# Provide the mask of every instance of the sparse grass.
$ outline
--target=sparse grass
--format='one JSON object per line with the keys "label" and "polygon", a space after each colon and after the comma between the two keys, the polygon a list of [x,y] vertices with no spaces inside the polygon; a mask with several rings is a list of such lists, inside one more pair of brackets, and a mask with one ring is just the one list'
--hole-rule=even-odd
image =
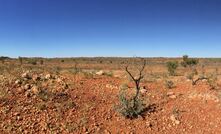
{"label": "sparse grass", "polygon": [[51,98],[53,94],[47,90],[42,90],[38,93],[37,97],[44,101],[49,101],[50,97]]}
{"label": "sparse grass", "polygon": [[35,106],[37,109],[43,111],[41,110],[46,110],[47,108],[47,104],[44,102],[40,102],[35,105]]}
{"label": "sparse grass", "polygon": [[6,91],[0,88],[0,98],[4,98],[3,99],[7,97],[7,95],[8,95]]}
{"label": "sparse grass", "polygon": [[213,89],[218,90],[219,88],[217,80],[218,81],[217,73],[212,73],[208,78],[208,83],[211,88],[212,91]]}
{"label": "sparse grass", "polygon": [[111,71],[107,72],[105,72],[104,75],[111,77],[113,77],[113,72]]}
{"label": "sparse grass", "polygon": [[84,77],[88,79],[90,79],[94,78],[94,74],[90,72],[83,72]]}
{"label": "sparse grass", "polygon": [[177,107],[173,107],[172,111],[172,115],[176,116],[174,117],[179,117],[181,112]]}

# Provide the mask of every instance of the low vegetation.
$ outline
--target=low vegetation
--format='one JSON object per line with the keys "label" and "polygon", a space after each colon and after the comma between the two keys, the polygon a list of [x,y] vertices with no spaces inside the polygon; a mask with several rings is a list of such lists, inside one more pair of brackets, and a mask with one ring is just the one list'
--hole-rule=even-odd
{"label": "low vegetation", "polygon": [[187,67],[191,67],[196,65],[200,62],[198,60],[193,58],[189,58],[189,56],[188,55],[184,55],[183,57],[183,61],[181,63],[182,66],[186,68]]}
{"label": "low vegetation", "polygon": [[179,65],[178,66],[178,62],[174,61],[169,61],[171,62],[167,62],[167,67],[169,74],[169,75],[174,76],[176,75],[176,69],[177,69]]}
{"label": "low vegetation", "polygon": [[170,80],[166,80],[165,83],[166,88],[169,89],[173,89],[175,86],[174,82]]}
{"label": "low vegetation", "polygon": [[[218,69],[221,64],[218,60],[214,61],[210,59],[194,59],[184,55],[183,59],[179,58],[174,59],[162,58],[133,59],[125,58],[60,58],[53,59],[35,58],[29,58],[21,57],[17,59],[10,58],[4,59],[4,64],[0,63],[0,133],[100,133],[104,134],[117,133],[163,133],[167,134],[172,133],[220,133],[221,119],[219,115],[221,98],[220,91],[220,73]],[[34,60],[36,64],[29,62]],[[60,61],[65,59],[65,63]]]}
{"label": "low vegetation", "polygon": [[133,81],[133,84],[134,82],[136,92],[134,96],[130,98],[130,97],[128,98],[125,93],[126,92],[121,93],[119,98],[120,100],[120,105],[118,106],[118,110],[124,117],[129,118],[131,119],[136,118],[144,112],[145,108],[145,107],[142,100],[139,98],[140,92],[141,86],[140,88],[140,83],[141,81],[144,77],[143,72],[145,68],[146,64],[146,61],[142,61],[144,62],[142,67],[139,71],[139,73],[138,77],[135,77],[128,69],[128,65],[125,69],[128,74]]}

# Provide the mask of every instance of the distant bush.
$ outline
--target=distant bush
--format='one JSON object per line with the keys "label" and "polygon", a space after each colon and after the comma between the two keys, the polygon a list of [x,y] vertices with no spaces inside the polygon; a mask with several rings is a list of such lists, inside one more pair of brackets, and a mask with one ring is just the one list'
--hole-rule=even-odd
{"label": "distant bush", "polygon": [[167,67],[169,74],[169,75],[174,76],[176,75],[176,70],[178,67],[178,62],[174,61],[169,61],[171,62],[167,62]]}
{"label": "distant bush", "polygon": [[199,63],[198,59],[190,58],[189,59],[188,55],[184,55],[183,57],[183,61],[181,63],[182,66],[185,67],[189,67],[197,65]]}
{"label": "distant bush", "polygon": [[19,56],[18,59],[21,66],[23,63],[23,58]]}
{"label": "distant bush", "polygon": [[32,60],[28,62],[30,63],[28,64],[37,65],[37,61],[36,60]]}
{"label": "distant bush", "polygon": [[62,63],[66,62],[64,61],[66,60],[61,60]]}
{"label": "distant bush", "polygon": [[1,55],[0,60],[2,63],[3,64],[6,62],[4,61],[11,58],[8,57],[2,56]]}
{"label": "distant bush", "polygon": [[40,65],[43,65],[44,64],[44,60],[42,60],[44,59],[40,60]]}

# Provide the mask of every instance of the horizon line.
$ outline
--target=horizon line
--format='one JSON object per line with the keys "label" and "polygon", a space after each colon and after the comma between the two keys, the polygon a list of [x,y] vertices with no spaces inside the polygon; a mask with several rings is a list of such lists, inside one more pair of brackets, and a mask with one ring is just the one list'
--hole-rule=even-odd
{"label": "horizon line", "polygon": [[[182,58],[183,56],[183,55],[181,56],[158,56],[160,57],[156,56],[65,56],[61,57],[63,56],[57,57],[56,56],[54,57],[38,56],[16,56],[18,57],[10,56],[0,56],[1,57],[6,57],[14,59],[16,59],[20,57],[25,58],[36,58],[51,59],[64,59],[79,58],[148,58],[146,59],[150,58],[148,59],[155,58],[166,58],[171,59]],[[205,57],[195,56],[191,56],[187,55],[191,58],[206,59],[212,58],[217,59],[221,58],[221,57]]]}

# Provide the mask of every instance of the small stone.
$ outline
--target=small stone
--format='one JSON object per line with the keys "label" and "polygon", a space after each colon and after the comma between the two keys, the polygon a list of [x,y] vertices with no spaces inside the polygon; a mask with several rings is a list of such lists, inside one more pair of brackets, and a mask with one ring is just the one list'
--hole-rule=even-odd
{"label": "small stone", "polygon": [[149,128],[153,125],[148,121],[146,123],[146,127]]}
{"label": "small stone", "polygon": [[140,90],[141,95],[142,94],[146,94],[147,92],[147,90],[143,88],[143,89]]}
{"label": "small stone", "polygon": [[174,123],[177,125],[181,124],[180,123],[179,119],[178,121],[177,119]]}
{"label": "small stone", "polygon": [[99,71],[95,74],[98,75],[104,75],[104,71],[100,70],[102,71]]}
{"label": "small stone", "polygon": [[30,77],[29,73],[27,72],[24,73],[20,76],[23,78],[29,79]]}
{"label": "small stone", "polygon": [[61,78],[57,78],[57,82],[60,83],[63,81]]}
{"label": "small stone", "polygon": [[180,121],[176,119],[178,118],[175,117],[175,115],[171,115],[170,119],[175,125],[179,125],[180,123]]}
{"label": "small stone", "polygon": [[134,132],[126,132],[126,134],[134,134]]}
{"label": "small stone", "polygon": [[47,74],[45,77],[45,79],[51,79],[52,78],[51,74]]}
{"label": "small stone", "polygon": [[17,116],[21,115],[20,114],[19,112],[16,112],[12,115]]}
{"label": "small stone", "polygon": [[31,87],[31,85],[30,84],[26,84],[24,87],[25,90],[29,90]]}
{"label": "small stone", "polygon": [[177,97],[176,95],[172,95],[170,96],[169,97],[169,98],[174,99],[178,98]]}
{"label": "small stone", "polygon": [[33,86],[31,90],[34,94],[38,94],[40,91],[38,87],[37,86]]}
{"label": "small stone", "polygon": [[22,88],[20,87],[17,89],[18,93],[23,93],[25,90]]}
{"label": "small stone", "polygon": [[41,79],[42,78],[37,75],[34,75],[32,78],[33,81],[37,81]]}
{"label": "small stone", "polygon": [[171,121],[176,121],[176,117],[173,115],[170,116]]}
{"label": "small stone", "polygon": [[108,130],[104,130],[104,134],[110,134],[112,133]]}
{"label": "small stone", "polygon": [[173,92],[169,92],[168,91],[167,96],[171,96],[176,94]]}
{"label": "small stone", "polygon": [[31,97],[31,94],[28,90],[26,93],[25,91],[25,95],[27,98]]}
{"label": "small stone", "polygon": [[98,127],[97,126],[96,131],[100,131],[101,129],[102,128]]}
{"label": "small stone", "polygon": [[138,120],[144,121],[143,120],[145,119],[140,115],[138,115]]}
{"label": "small stone", "polygon": [[16,79],[15,84],[19,85],[17,84],[22,84],[21,80],[17,80]]}
{"label": "small stone", "polygon": [[20,121],[24,119],[20,116],[18,116],[17,115],[16,120]]}

